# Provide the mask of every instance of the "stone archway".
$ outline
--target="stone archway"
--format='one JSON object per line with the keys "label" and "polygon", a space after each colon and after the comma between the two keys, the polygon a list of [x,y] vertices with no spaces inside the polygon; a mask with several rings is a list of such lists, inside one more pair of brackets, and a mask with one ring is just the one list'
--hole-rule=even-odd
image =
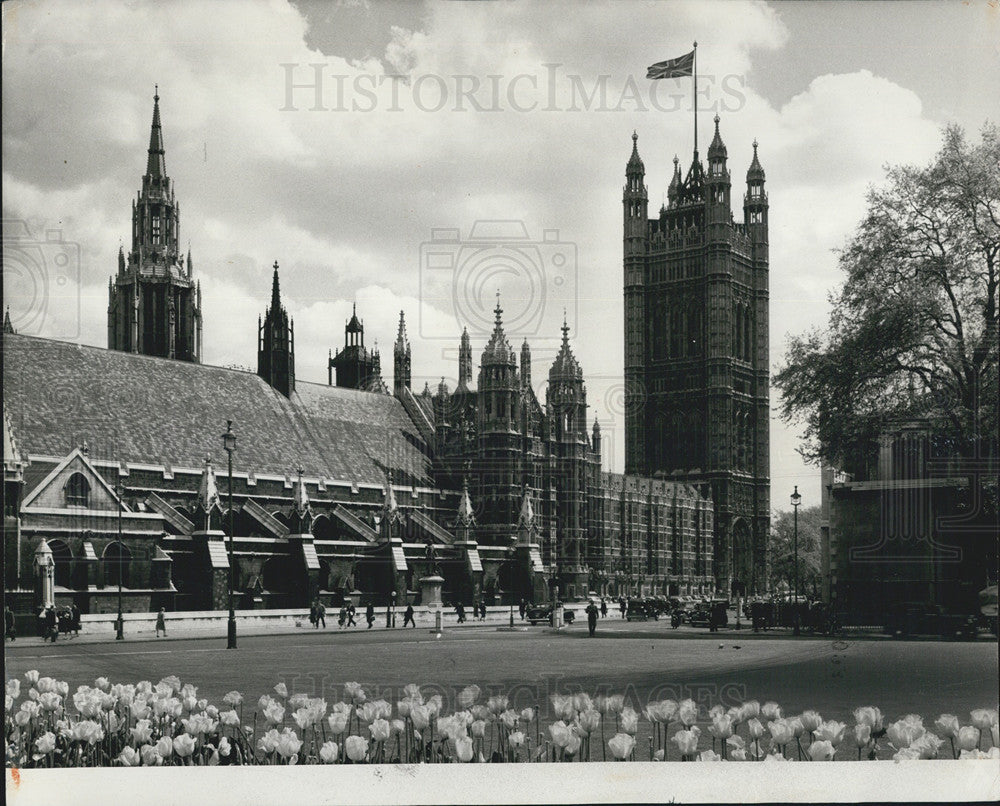
{"label": "stone archway", "polygon": [[753,561],[753,540],[751,528],[744,519],[740,518],[734,522],[732,533],[732,570],[730,595],[734,597],[738,596],[742,597],[754,592],[756,581],[754,576]]}

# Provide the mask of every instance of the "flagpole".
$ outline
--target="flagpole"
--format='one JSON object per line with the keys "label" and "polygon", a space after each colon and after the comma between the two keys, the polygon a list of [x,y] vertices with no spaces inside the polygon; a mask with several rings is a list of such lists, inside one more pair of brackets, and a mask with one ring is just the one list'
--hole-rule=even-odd
{"label": "flagpole", "polygon": [[693,42],[693,66],[692,70],[693,76],[693,103],[694,125],[694,152],[696,160],[698,153],[698,137],[697,114],[697,41]]}

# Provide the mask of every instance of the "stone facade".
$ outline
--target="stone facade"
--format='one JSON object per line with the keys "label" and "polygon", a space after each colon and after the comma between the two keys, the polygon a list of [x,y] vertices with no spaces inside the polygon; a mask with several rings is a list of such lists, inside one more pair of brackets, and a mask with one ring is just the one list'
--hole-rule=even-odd
{"label": "stone facade", "polygon": [[710,486],[714,505],[714,571],[716,588],[728,594],[758,592],[766,585],[766,548],[769,525],[768,236],[768,201],[755,141],[753,161],[747,173],[743,223],[733,222],[731,177],[716,117],[715,136],[708,150],[707,172],[696,153],[685,178],[676,157],[667,201],[654,219],[648,216],[648,191],[635,133],[623,192],[626,432],[626,472]]}

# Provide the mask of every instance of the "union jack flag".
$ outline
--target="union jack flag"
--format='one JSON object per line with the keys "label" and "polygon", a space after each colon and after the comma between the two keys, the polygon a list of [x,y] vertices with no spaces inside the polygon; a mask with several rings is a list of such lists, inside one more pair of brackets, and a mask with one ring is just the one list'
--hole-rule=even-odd
{"label": "union jack flag", "polygon": [[693,75],[694,49],[691,52],[679,57],[654,64],[649,67],[647,73],[647,79],[656,79],[681,77]]}

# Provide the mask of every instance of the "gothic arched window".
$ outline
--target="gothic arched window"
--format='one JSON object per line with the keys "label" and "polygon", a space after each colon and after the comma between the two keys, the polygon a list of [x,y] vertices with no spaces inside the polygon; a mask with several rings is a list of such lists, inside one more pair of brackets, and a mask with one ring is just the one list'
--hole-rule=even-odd
{"label": "gothic arched window", "polygon": [[72,475],[67,482],[64,489],[65,495],[65,502],[67,506],[74,506],[85,507],[89,506],[90,500],[90,484],[82,473],[77,472]]}

